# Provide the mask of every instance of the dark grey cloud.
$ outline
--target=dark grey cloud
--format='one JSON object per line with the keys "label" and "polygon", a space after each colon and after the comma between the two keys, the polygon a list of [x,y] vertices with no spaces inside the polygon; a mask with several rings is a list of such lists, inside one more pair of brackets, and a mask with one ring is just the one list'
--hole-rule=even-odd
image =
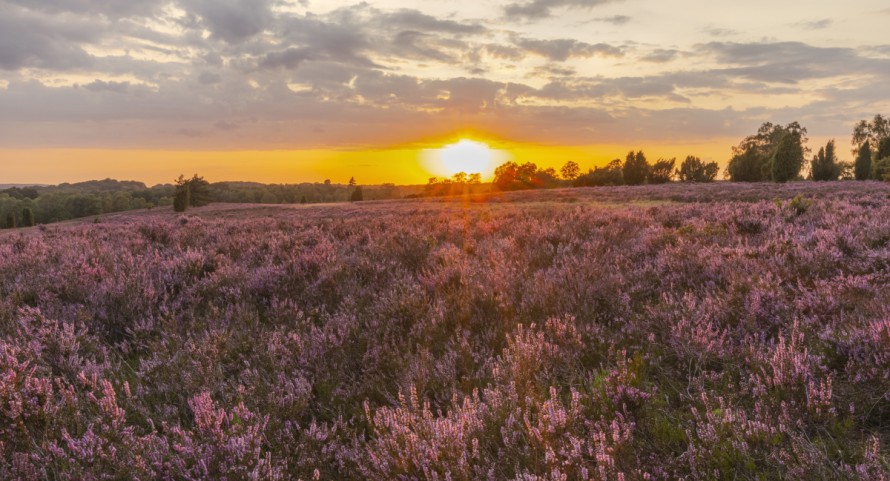
{"label": "dark grey cloud", "polygon": [[571,58],[588,58],[593,56],[618,58],[624,55],[622,49],[611,45],[601,43],[597,44],[591,44],[572,39],[539,40],[535,39],[520,38],[515,40],[515,44],[529,53],[541,56],[556,61],[565,61]]}
{"label": "dark grey cloud", "polygon": [[273,5],[273,0],[180,0],[181,5],[188,11],[201,17],[204,24],[215,38],[219,38],[229,43],[236,43],[241,42],[261,32],[271,24],[274,18],[271,9]]}
{"label": "dark grey cloud", "polygon": [[220,83],[222,80],[222,76],[216,73],[210,72],[205,71],[200,74],[198,78],[199,83],[206,85],[212,85]]}
{"label": "dark grey cloud", "polygon": [[535,20],[551,17],[554,9],[566,7],[587,8],[591,8],[620,0],[530,0],[528,1],[516,2],[510,3],[504,7],[504,13],[509,18]]}
{"label": "dark grey cloud", "polygon": [[99,35],[90,24],[79,21],[63,21],[41,17],[0,4],[0,70],[17,70],[24,67],[33,67],[60,70],[69,70],[90,65],[93,58],[85,52],[81,46],[98,40]]}
{"label": "dark grey cloud", "polygon": [[126,17],[141,16],[149,16],[154,14],[165,4],[170,3],[171,0],[4,0],[9,3],[18,5],[32,10],[53,13],[68,13],[92,15],[100,15],[115,19]]}
{"label": "dark grey cloud", "polygon": [[440,19],[413,9],[402,9],[391,13],[382,13],[376,16],[375,23],[380,27],[386,29],[396,29],[415,30],[428,33],[433,32],[456,34],[483,34],[489,30],[478,22],[460,22],[448,19]]}
{"label": "dark grey cloud", "polygon": [[724,72],[731,75],[758,81],[794,84],[807,79],[834,77],[858,68],[862,74],[875,67],[875,63],[862,58],[852,48],[818,47],[799,42],[747,43],[725,42],[712,42],[699,47],[702,51],[710,53],[721,63],[726,65]]}

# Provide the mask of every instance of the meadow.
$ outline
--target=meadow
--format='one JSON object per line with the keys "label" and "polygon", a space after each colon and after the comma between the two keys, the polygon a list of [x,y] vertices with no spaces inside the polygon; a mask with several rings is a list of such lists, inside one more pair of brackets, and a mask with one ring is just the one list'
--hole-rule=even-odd
{"label": "meadow", "polygon": [[890,184],[871,182],[720,184],[568,189],[418,200],[306,206],[211,205],[180,214],[157,209],[0,233],[0,479],[53,480],[146,479],[460,480],[889,479],[890,470]]}

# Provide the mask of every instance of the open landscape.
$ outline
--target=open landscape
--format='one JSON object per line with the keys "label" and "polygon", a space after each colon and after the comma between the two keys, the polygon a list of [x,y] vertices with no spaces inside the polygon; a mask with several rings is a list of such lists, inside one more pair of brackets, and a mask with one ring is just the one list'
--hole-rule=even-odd
{"label": "open landscape", "polygon": [[722,2],[691,0],[0,0],[0,481],[890,481],[890,5],[887,0]]}
{"label": "open landscape", "polygon": [[210,205],[178,214],[164,208],[0,232],[0,479],[452,479],[576,480],[581,479],[887,479],[890,422],[890,184],[875,182],[796,183],[783,184],[715,184],[563,189],[427,199],[304,206]]}

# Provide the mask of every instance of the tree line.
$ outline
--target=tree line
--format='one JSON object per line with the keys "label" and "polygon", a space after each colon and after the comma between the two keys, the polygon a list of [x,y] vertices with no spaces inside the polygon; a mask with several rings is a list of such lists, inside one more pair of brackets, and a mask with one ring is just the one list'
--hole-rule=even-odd
{"label": "tree line", "polygon": [[[368,200],[400,199],[423,192],[424,186],[397,186],[393,184],[365,186],[357,185],[354,179],[345,185],[331,182],[291,184],[264,184],[249,182],[225,182],[211,183],[196,175],[190,178],[181,177],[172,183],[149,187],[140,182],[108,179],[48,186],[14,187],[0,190],[0,228],[23,227],[133,210],[204,205],[214,203],[313,204]],[[180,205],[175,206],[178,196]]]}
{"label": "tree line", "polygon": [[[797,180],[829,181],[840,180],[877,180],[890,181],[890,120],[879,114],[871,120],[861,120],[854,128],[852,143],[855,162],[839,161],[835,139],[830,140],[811,157],[806,128],[795,122],[784,125],[766,122],[753,134],[746,137],[732,149],[732,156],[724,174],[727,180],[735,182],[785,182]],[[717,162],[705,162],[694,156],[689,156],[676,168],[677,158],[659,159],[653,163],[649,162],[642,150],[629,152],[624,160],[616,159],[605,165],[581,174],[578,164],[572,161],[566,163],[558,173],[553,169],[540,169],[533,163],[517,164],[509,161],[496,169],[493,187],[502,191],[573,186],[606,186],[660,184],[674,181],[685,182],[713,182],[720,172]]]}

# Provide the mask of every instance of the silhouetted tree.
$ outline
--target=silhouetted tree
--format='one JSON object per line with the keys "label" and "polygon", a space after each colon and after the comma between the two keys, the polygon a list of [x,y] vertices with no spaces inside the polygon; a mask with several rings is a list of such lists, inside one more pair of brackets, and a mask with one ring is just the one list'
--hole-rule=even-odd
{"label": "silhouetted tree", "polygon": [[177,185],[177,187],[174,195],[173,206],[175,212],[185,212],[189,206],[190,202],[190,193],[189,189],[187,185]]}
{"label": "silhouetted tree", "polygon": [[300,203],[303,204],[307,204],[308,202],[307,197],[304,195],[303,195],[300,200]]}
{"label": "silhouetted tree", "polygon": [[662,184],[670,182],[673,178],[676,162],[676,158],[672,158],[670,159],[660,159],[653,164],[649,169],[647,179],[649,184]]}
{"label": "silhouetted tree", "polygon": [[605,166],[596,168],[591,170],[586,174],[581,175],[575,180],[574,185],[579,186],[614,186],[623,185],[622,161],[619,159],[615,159]]}
{"label": "silhouetted tree", "polygon": [[30,207],[24,207],[22,214],[22,223],[23,227],[31,227],[35,226],[35,219],[33,211]]}
{"label": "silhouetted tree", "polygon": [[182,175],[175,181],[174,202],[174,210],[177,212],[183,212],[189,207],[198,207],[206,205],[211,202],[211,190],[209,182],[196,174],[191,178],[187,179]]}
{"label": "silhouetted tree", "polygon": [[857,157],[855,163],[855,180],[867,180],[871,178],[872,154],[869,141],[865,141],[859,148]]}
{"label": "silhouetted tree", "polygon": [[363,201],[363,191],[361,186],[355,186],[355,187],[350,197],[350,201],[352,202],[356,202]]}
{"label": "silhouetted tree", "polygon": [[622,169],[623,178],[625,185],[639,185],[645,183],[650,167],[645,156],[641,150],[636,153],[632,151],[628,153]]}
{"label": "silhouetted tree", "polygon": [[820,149],[816,156],[811,160],[811,176],[814,181],[833,181],[839,179],[841,172],[835,152],[835,143],[832,139],[825,147]]}
{"label": "silhouetted tree", "polygon": [[349,186],[352,187],[356,186],[356,181],[354,177],[351,177],[348,183]]}
{"label": "silhouetted tree", "polygon": [[862,120],[855,126],[852,138],[853,149],[853,153],[857,153],[864,144],[868,143],[872,146],[879,146],[882,140],[890,138],[890,120],[877,113],[872,121]]}
{"label": "silhouetted tree", "polygon": [[539,170],[535,164],[530,162],[519,165],[514,162],[508,162],[495,169],[493,185],[495,189],[505,191],[555,187],[558,183],[555,170],[551,168],[542,170]]}
{"label": "silhouetted tree", "polygon": [[568,180],[575,180],[580,174],[580,167],[576,162],[572,161],[568,161],[563,166],[560,171],[562,178]]}
{"label": "silhouetted tree", "polygon": [[774,182],[784,183],[790,180],[794,180],[799,174],[804,162],[804,152],[800,142],[800,138],[791,132],[786,132],[779,143],[773,156],[770,161],[771,177]]}
{"label": "silhouetted tree", "polygon": [[700,158],[693,156],[688,156],[681,165],[676,174],[681,182],[712,182],[716,177],[719,172],[719,167],[717,162],[704,163]]}

